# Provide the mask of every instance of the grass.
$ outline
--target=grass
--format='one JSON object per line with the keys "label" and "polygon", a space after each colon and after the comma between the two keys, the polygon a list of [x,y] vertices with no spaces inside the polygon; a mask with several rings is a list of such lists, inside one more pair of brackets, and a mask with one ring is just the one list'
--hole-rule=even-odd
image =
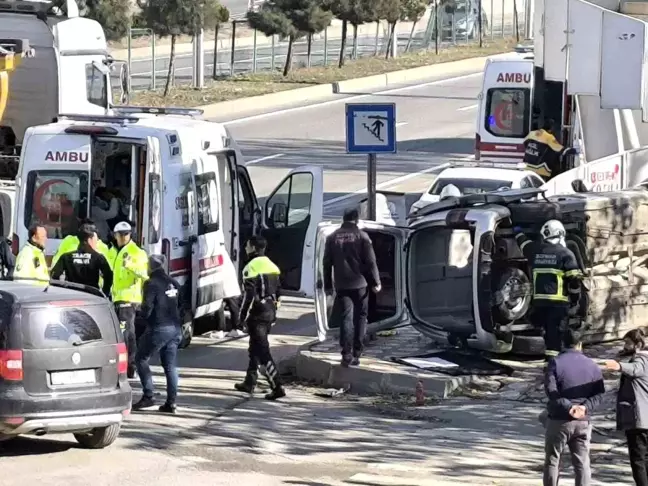
{"label": "grass", "polygon": [[421,51],[405,54],[397,58],[387,60],[380,57],[361,58],[355,61],[350,61],[341,69],[334,66],[295,69],[285,77],[278,72],[241,75],[208,82],[203,90],[198,90],[187,87],[175,87],[166,99],[162,95],[162,90],[152,91],[139,91],[132,93],[130,104],[142,106],[170,106],[193,107],[287,90],[340,81],[435,64],[491,55],[511,51],[516,44],[515,39],[503,39],[487,42],[481,49],[476,45],[458,46],[444,49],[437,55],[432,51]]}

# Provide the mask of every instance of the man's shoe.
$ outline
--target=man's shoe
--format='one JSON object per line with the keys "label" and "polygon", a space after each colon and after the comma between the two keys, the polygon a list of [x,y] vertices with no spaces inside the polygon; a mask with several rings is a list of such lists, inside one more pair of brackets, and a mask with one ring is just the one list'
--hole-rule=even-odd
{"label": "man's shoe", "polygon": [[233,329],[228,333],[228,337],[233,338],[237,338],[245,336],[245,333],[242,331],[238,329]]}
{"label": "man's shoe", "polygon": [[159,407],[159,411],[162,412],[171,414],[175,414],[176,412],[176,406],[177,405],[173,404],[166,403]]}
{"label": "man's shoe", "polygon": [[151,397],[149,397],[143,396],[139,401],[134,404],[133,403],[132,409],[136,411],[139,410],[152,407],[155,405],[155,400]]}
{"label": "man's shoe", "polygon": [[360,358],[358,357],[354,357],[351,362],[350,364],[353,366],[359,366],[360,364]]}
{"label": "man's shoe", "polygon": [[255,386],[245,382],[241,383],[238,383],[234,385],[234,387],[237,391],[245,393],[251,394],[254,392]]}
{"label": "man's shoe", "polygon": [[220,340],[224,339],[225,335],[224,331],[215,331],[211,333],[210,333],[209,337],[212,339]]}
{"label": "man's shoe", "polygon": [[133,366],[128,366],[127,371],[127,378],[130,379],[134,379],[136,376],[136,368]]}
{"label": "man's shoe", "polygon": [[270,401],[274,401],[278,399],[282,398],[286,396],[286,393],[283,387],[279,386],[281,387],[274,388],[271,393],[265,395],[265,399]]}

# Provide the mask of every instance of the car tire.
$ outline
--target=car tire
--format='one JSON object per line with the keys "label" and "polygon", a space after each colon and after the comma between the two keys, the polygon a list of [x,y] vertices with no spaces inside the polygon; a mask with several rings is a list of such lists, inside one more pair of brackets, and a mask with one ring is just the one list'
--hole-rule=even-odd
{"label": "car tire", "polygon": [[100,427],[92,429],[89,433],[75,433],[74,436],[78,443],[83,447],[89,449],[102,449],[112,444],[118,437],[120,430],[120,424],[115,424],[105,427]]}
{"label": "car tire", "polygon": [[494,295],[493,316],[496,321],[501,324],[507,324],[525,316],[529,309],[532,300],[531,283],[526,273],[519,268],[509,267],[500,276]]}

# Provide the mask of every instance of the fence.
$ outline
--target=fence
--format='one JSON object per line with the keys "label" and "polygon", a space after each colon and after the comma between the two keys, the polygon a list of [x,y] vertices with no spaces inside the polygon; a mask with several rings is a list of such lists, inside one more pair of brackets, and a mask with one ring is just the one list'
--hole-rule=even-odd
{"label": "fence", "polygon": [[[274,71],[283,68],[288,50],[288,42],[275,36],[269,37],[249,28],[244,20],[235,20],[220,30],[225,36],[214,42],[213,38],[204,40],[205,78]],[[440,50],[456,45],[478,42],[480,24],[477,3],[470,5],[476,0],[468,0],[454,12],[431,8],[418,23],[402,22],[397,25],[396,55],[435,48]],[[155,37],[144,29],[139,29],[131,35],[148,36],[151,43],[144,49],[128,49],[132,89],[154,89],[160,86],[167,73],[169,65],[169,45],[155,44]],[[524,2],[517,0],[481,0],[481,16],[482,38],[486,41],[518,35],[524,36]],[[335,21],[325,31],[313,36],[310,56],[308,56],[308,42],[304,39],[294,42],[292,69],[312,66],[325,66],[337,63],[341,48],[342,32],[341,22]],[[345,55],[349,59],[387,54],[388,26],[383,22],[359,25],[356,44],[353,40],[353,30],[350,25],[347,34]],[[194,60],[191,44],[177,44],[174,77],[176,84],[191,84]]]}

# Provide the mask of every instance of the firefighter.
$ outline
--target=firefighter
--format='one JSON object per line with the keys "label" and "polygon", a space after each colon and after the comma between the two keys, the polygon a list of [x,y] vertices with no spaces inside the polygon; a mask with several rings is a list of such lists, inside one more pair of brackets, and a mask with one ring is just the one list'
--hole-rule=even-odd
{"label": "firefighter", "polygon": [[550,119],[545,121],[541,129],[531,131],[523,142],[525,151],[523,161],[528,169],[535,172],[546,181],[547,181],[560,172],[561,164],[566,156],[578,154],[576,148],[567,148],[562,146],[551,132],[554,122]]}
{"label": "firefighter", "polygon": [[268,335],[275,320],[280,296],[280,270],[265,254],[267,244],[265,239],[260,236],[254,236],[248,241],[245,248],[250,260],[243,270],[243,299],[240,310],[241,314],[240,323],[247,323],[249,338],[249,364],[245,379],[242,383],[235,384],[235,389],[242,392],[253,393],[257,383],[259,367],[266,377],[273,391],[264,397],[268,400],[276,400],[285,396],[285,391],[280,381],[276,365],[271,355]]}
{"label": "firefighter", "polygon": [[578,305],[581,287],[580,282],[582,274],[574,254],[566,245],[566,232],[562,222],[555,220],[549,220],[542,227],[540,233],[542,241],[535,242],[527,238],[519,227],[514,228],[517,242],[528,261],[532,269],[533,294],[531,320],[534,327],[544,327],[545,356],[548,360],[558,355],[562,349],[562,334],[568,318],[570,305]]}
{"label": "firefighter", "polygon": [[14,273],[14,279],[34,279],[38,280],[49,281],[49,272],[44,252],[45,247],[47,240],[47,231],[45,227],[41,225],[34,225],[28,229],[28,241],[17,255]]}
{"label": "firefighter", "polygon": [[145,251],[139,248],[132,238],[132,226],[126,222],[120,222],[114,226],[114,233],[116,244],[115,250],[116,254],[113,263],[113,282],[111,294],[124,336],[128,351],[128,365],[127,374],[128,378],[134,378],[136,369],[135,358],[137,347],[135,325],[136,314],[142,302],[143,294],[142,285],[148,278],[148,257]]}

